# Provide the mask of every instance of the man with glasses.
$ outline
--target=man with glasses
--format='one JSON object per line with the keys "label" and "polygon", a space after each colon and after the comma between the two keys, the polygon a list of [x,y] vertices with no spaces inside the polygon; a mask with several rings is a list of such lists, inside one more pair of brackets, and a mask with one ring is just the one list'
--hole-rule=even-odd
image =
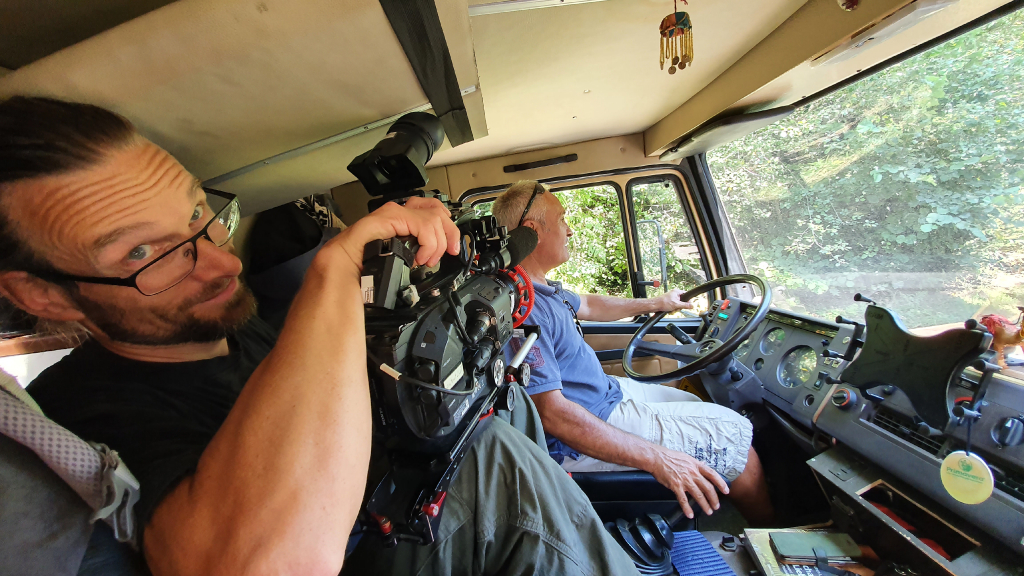
{"label": "man with glasses", "polygon": [[[535,402],[548,436],[549,453],[570,473],[641,469],[650,472],[660,483],[673,490],[688,518],[694,516],[686,495],[690,495],[707,515],[719,508],[718,491],[728,495],[752,524],[766,525],[773,520],[773,511],[761,465],[751,445],[752,427],[749,421],[730,409],[702,401],[691,393],[665,386],[649,385],[605,374],[593,348],[586,343],[579,320],[610,321],[658,311],[673,311],[693,306],[679,300],[682,290],[670,290],[658,298],[630,299],[596,295],[578,295],[546,277],[549,272],[570,259],[568,243],[573,234],[566,221],[565,210],[558,198],[536,181],[520,181],[497,197],[491,211],[500,224],[512,229],[526,225],[538,233],[538,247],[521,263],[533,282],[537,297],[527,323],[543,327],[542,336],[526,357],[532,372],[527,392]],[[506,354],[518,352],[521,339],[513,339]]]}
{"label": "man with glasses", "polygon": [[[411,199],[405,207],[387,204],[326,243],[309,268],[279,335],[254,316],[254,299],[239,280],[242,266],[231,241],[239,220],[239,204],[233,195],[206,189],[171,156],[139,135],[128,120],[98,107],[40,98],[13,98],[0,103],[0,294],[25,311],[47,321],[79,323],[92,338],[39,376],[28,389],[46,414],[76,434],[116,450],[141,483],[137,517],[145,559],[154,574],[224,574],[251,573],[338,574],[364,492],[370,452],[371,417],[359,281],[363,246],[373,240],[413,234],[421,246],[415,262],[434,265],[444,253],[458,254],[460,236],[447,211],[437,200]],[[498,419],[475,441],[450,489],[435,544],[426,547],[405,543],[384,551],[368,536],[368,573],[435,574],[496,572],[567,574],[636,574],[631,562],[608,535],[583,494],[536,444]]]}

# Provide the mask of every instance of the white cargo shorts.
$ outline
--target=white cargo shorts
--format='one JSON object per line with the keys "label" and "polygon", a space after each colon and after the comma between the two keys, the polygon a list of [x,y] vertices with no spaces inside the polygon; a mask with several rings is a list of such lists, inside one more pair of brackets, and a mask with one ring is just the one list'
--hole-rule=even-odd
{"label": "white cargo shorts", "polygon": [[[745,468],[753,434],[751,422],[731,409],[712,403],[704,402],[694,394],[666,386],[640,383],[624,377],[616,377],[619,382],[623,396],[622,401],[613,409],[607,421],[610,425],[667,448],[685,453],[705,463],[731,482],[739,476]],[[562,464],[563,469],[573,472],[627,471],[633,468],[609,463],[581,454],[577,461],[567,456]]]}

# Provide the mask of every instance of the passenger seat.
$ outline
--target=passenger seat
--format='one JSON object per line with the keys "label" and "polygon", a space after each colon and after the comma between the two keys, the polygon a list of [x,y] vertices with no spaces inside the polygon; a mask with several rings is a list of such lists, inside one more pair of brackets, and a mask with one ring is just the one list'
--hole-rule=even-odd
{"label": "passenger seat", "polygon": [[[0,370],[0,559],[0,576],[52,575],[56,576],[95,575],[116,575],[135,576],[149,573],[140,554],[129,545],[118,542],[114,531],[125,541],[134,540],[135,532],[131,509],[138,497],[138,484],[112,451],[86,443],[44,416],[37,405],[11,376]],[[114,530],[106,524],[94,519],[103,519],[115,526]]]}

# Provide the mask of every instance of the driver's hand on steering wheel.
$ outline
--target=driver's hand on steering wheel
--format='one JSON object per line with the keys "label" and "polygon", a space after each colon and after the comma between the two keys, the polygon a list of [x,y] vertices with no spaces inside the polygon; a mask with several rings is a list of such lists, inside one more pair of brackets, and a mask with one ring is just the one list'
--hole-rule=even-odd
{"label": "driver's hand on steering wheel", "polygon": [[683,309],[692,309],[694,304],[681,300],[680,297],[685,291],[678,289],[673,289],[654,299],[657,306],[657,311],[671,312]]}
{"label": "driver's hand on steering wheel", "polygon": [[724,479],[714,470],[702,462],[684,453],[658,446],[662,452],[653,469],[649,471],[657,481],[674,492],[687,518],[693,519],[694,513],[688,501],[687,494],[693,497],[705,514],[710,515],[720,507],[717,491],[728,494],[729,488]]}

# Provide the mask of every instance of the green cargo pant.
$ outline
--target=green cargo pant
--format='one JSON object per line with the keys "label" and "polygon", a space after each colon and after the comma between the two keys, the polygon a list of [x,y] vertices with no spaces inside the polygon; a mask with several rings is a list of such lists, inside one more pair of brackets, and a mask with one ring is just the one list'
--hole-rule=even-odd
{"label": "green cargo pant", "polygon": [[585,495],[547,453],[539,416],[528,396],[519,391],[514,413],[501,413],[471,446],[448,492],[436,541],[430,547],[401,542],[396,548],[384,549],[373,535],[367,535],[346,563],[343,574],[454,575],[506,574],[511,575],[636,575],[637,571],[631,561],[606,531]]}

